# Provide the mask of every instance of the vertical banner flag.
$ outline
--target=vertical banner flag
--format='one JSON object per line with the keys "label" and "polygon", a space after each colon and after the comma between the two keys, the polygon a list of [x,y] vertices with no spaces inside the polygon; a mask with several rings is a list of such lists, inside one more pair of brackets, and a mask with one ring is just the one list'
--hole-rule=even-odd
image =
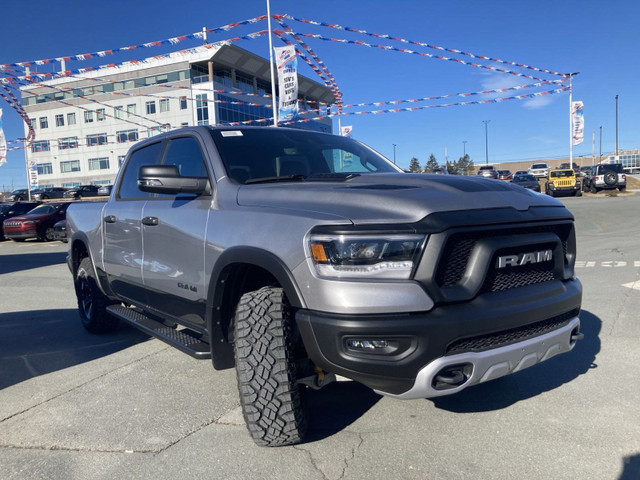
{"label": "vertical banner flag", "polygon": [[29,168],[28,172],[29,176],[29,183],[31,188],[37,188],[38,186],[38,176],[37,165],[35,161],[30,161],[29,164]]}
{"label": "vertical banner flag", "polygon": [[0,107],[0,166],[4,164],[7,160],[6,156],[7,152],[7,147],[6,140],[4,134],[3,127],[2,114],[2,110]]}
{"label": "vertical banner flag", "polygon": [[351,136],[353,127],[351,126],[342,126],[341,129],[341,133],[340,131],[341,136],[349,137]]}
{"label": "vertical banner flag", "polygon": [[584,106],[582,101],[576,101],[571,104],[572,123],[573,127],[572,136],[572,144],[575,145],[581,144],[583,142],[584,134],[584,123],[583,110]]}
{"label": "vertical banner flag", "polygon": [[298,111],[298,104],[297,100],[298,94],[297,63],[297,59],[294,46],[287,46],[283,47],[278,47],[274,48],[278,75],[279,97],[279,104],[278,121],[290,121],[296,118]]}

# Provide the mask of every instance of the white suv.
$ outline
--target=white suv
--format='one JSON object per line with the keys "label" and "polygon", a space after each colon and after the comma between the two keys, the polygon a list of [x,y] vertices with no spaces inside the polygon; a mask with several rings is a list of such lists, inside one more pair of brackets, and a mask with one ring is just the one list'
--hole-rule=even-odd
{"label": "white suv", "polygon": [[592,167],[590,171],[587,171],[586,175],[583,181],[583,191],[588,191],[592,193],[596,193],[601,190],[606,189],[617,189],[622,192],[626,189],[626,175],[621,163],[616,164],[600,164]]}
{"label": "white suv", "polygon": [[538,178],[539,177],[547,177],[550,170],[549,166],[545,163],[534,163],[536,164],[532,164],[530,168],[528,169],[528,173]]}

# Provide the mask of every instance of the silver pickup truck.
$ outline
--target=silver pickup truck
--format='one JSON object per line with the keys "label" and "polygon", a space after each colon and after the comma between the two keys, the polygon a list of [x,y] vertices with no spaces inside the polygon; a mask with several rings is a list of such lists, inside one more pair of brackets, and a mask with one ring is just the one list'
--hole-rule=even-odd
{"label": "silver pickup truck", "polygon": [[426,398],[456,393],[470,386],[515,372],[572,349],[580,337],[581,284],[574,276],[576,246],[573,216],[559,201],[505,182],[475,177],[408,174],[366,146],[351,139],[296,129],[264,127],[190,127],[160,135],[138,143],[130,150],[107,203],[76,203],[68,210],[69,258],[82,324],[91,333],[110,332],[123,320],[197,358],[211,358],[215,369],[236,368],[242,409],[250,434],[258,445],[285,445],[302,441],[308,423],[305,396],[340,376],[358,381],[379,393],[402,399]]}

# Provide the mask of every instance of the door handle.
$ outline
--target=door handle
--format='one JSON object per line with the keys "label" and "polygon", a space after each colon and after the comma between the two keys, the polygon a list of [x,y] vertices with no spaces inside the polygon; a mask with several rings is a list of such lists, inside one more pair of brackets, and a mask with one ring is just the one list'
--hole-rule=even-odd
{"label": "door handle", "polygon": [[157,217],[153,217],[149,216],[148,217],[144,217],[142,220],[142,224],[144,225],[151,226],[157,226],[159,222]]}
{"label": "door handle", "polygon": [[107,215],[109,216],[105,216],[104,219],[105,223],[116,223],[117,219],[114,215]]}

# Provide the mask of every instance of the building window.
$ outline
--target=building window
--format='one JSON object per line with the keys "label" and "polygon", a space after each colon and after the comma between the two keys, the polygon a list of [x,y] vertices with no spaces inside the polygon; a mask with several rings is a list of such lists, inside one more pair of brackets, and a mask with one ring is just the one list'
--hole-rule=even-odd
{"label": "building window", "polygon": [[89,164],[89,170],[104,170],[109,169],[109,158],[107,157],[102,157],[100,158],[91,158],[88,160]]}
{"label": "building window", "polygon": [[208,102],[206,94],[200,94],[196,96],[197,123],[198,126],[204,125],[208,125],[209,121]]}
{"label": "building window", "polygon": [[120,168],[124,162],[126,157],[126,155],[121,155],[117,157],[118,164],[118,168]]}
{"label": "building window", "polygon": [[159,102],[160,109],[160,113],[169,112],[169,99],[160,99]]}
{"label": "building window", "polygon": [[39,124],[41,129],[44,129],[48,128],[48,117],[40,117],[39,120]]}
{"label": "building window", "polygon": [[56,114],[55,117],[56,127],[60,127],[64,126],[64,115],[62,114]]}
{"label": "building window", "polygon": [[127,117],[129,117],[136,114],[136,104],[128,104],[127,107]]}
{"label": "building window", "polygon": [[94,146],[107,144],[108,142],[106,133],[101,133],[99,134],[87,135],[86,139],[87,141],[86,145],[89,146]]}
{"label": "building window", "polygon": [[67,124],[70,125],[75,125],[76,123],[76,114],[74,113],[68,113],[67,116]]}
{"label": "building window", "polygon": [[38,164],[37,167],[37,171],[38,175],[49,175],[53,174],[52,164],[50,163],[44,163],[42,164]]}
{"label": "building window", "polygon": [[73,182],[69,183],[63,183],[62,186],[64,188],[73,188],[77,187],[81,185],[79,182]]}
{"label": "building window", "polygon": [[96,112],[96,117],[97,121],[104,121],[106,117],[106,112],[104,108],[100,109],[97,109]]}
{"label": "building window", "polygon": [[116,134],[117,142],[120,143],[133,142],[138,141],[138,129],[132,129],[128,130],[117,131]]}
{"label": "building window", "polygon": [[50,144],[48,140],[43,140],[39,141],[34,141],[31,146],[32,152],[46,152],[50,151]]}
{"label": "building window", "polygon": [[65,137],[67,138],[62,138],[58,139],[58,149],[61,150],[69,149],[78,148],[78,137]]}
{"label": "building window", "polygon": [[124,115],[123,106],[115,106],[114,109],[114,117],[117,119],[123,119],[124,117]]}
{"label": "building window", "polygon": [[146,114],[148,115],[155,114],[156,112],[156,105],[155,101],[150,101],[146,102]]}
{"label": "building window", "polygon": [[179,100],[180,102],[180,109],[183,110],[187,109],[187,97],[185,96],[181,96]]}
{"label": "building window", "polygon": [[170,124],[164,124],[157,126],[151,127],[147,129],[147,138],[154,136],[160,133],[169,131],[171,128]]}
{"label": "building window", "polygon": [[84,123],[91,123],[94,121],[93,116],[93,111],[84,111]]}
{"label": "building window", "polygon": [[64,161],[60,163],[61,173],[66,173],[79,172],[80,170],[80,161],[78,160],[74,160],[72,161]]}

